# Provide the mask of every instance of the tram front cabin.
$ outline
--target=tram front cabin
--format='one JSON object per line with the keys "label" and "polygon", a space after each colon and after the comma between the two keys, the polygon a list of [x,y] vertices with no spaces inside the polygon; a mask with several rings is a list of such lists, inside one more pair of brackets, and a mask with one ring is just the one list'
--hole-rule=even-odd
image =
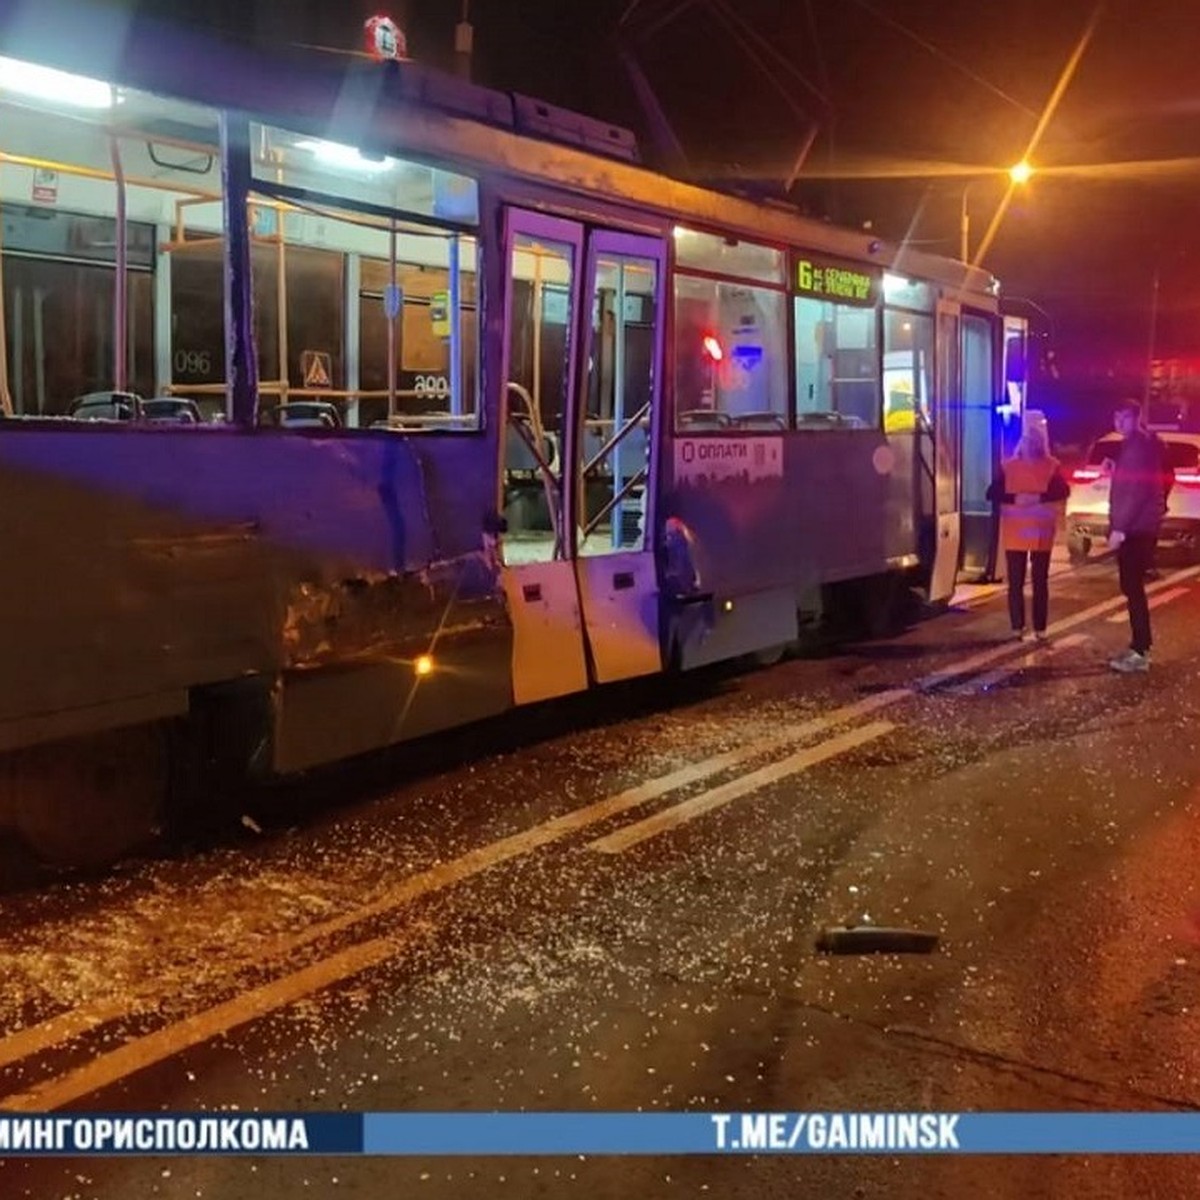
{"label": "tram front cabin", "polygon": [[[222,45],[196,33],[51,2],[0,17],[0,255],[1,552],[21,578],[0,596],[0,745],[13,785],[0,793],[0,819],[53,857],[92,855],[151,812],[181,743],[201,762],[262,774],[293,772],[601,683],[778,648],[832,596],[877,595],[898,579],[945,600],[961,568],[984,569],[992,524],[984,494],[994,466],[1003,335],[994,280],[977,270],[664,178],[641,167],[629,135],[577,116],[395,63],[340,62],[323,55]],[[145,798],[84,806],[64,762],[147,763]]]}

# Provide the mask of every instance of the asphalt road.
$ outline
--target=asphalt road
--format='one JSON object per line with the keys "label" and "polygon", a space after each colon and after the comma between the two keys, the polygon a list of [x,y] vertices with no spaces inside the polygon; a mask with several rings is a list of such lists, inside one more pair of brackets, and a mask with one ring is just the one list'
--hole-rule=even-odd
{"label": "asphalt road", "polygon": [[[133,861],[100,878],[55,881],[0,899],[0,1107],[24,1110],[973,1110],[1183,1110],[1200,1106],[1200,813],[1196,718],[1200,705],[1200,569],[1165,572],[1157,588],[1155,667],[1147,676],[1117,677],[1104,664],[1126,642],[1113,566],[1103,561],[1055,576],[1049,647],[1006,644],[1001,596],[924,621],[898,638],[745,673],[715,672],[538,709],[275,795],[243,825],[185,853]],[[430,1197],[726,1197],[1195,1196],[1195,1163],[1177,1158],[760,1157],[11,1160],[0,1164],[3,1197]],[[939,935],[933,954],[821,955],[814,947],[820,931],[844,924],[909,927]]]}

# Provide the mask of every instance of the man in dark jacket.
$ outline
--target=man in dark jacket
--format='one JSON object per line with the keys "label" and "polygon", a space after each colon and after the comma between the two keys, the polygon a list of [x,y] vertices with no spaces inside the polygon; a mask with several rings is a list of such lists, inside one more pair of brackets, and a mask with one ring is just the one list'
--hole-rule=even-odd
{"label": "man in dark jacket", "polygon": [[1145,589],[1145,575],[1150,568],[1173,478],[1161,440],[1141,425],[1141,406],[1136,400],[1123,401],[1114,412],[1114,428],[1123,439],[1115,461],[1110,463],[1111,477],[1109,508],[1110,523],[1109,546],[1116,550],[1121,590],[1127,600],[1131,632],[1131,648],[1109,662],[1112,669],[1125,673],[1146,672],[1150,666],[1149,653],[1152,642],[1149,609]]}

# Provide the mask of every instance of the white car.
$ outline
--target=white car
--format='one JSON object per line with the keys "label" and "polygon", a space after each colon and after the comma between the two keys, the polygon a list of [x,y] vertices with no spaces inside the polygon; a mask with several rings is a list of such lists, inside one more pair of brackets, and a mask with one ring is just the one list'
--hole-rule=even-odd
{"label": "white car", "polygon": [[[1070,479],[1071,491],[1066,510],[1067,543],[1071,561],[1082,562],[1096,543],[1107,540],[1110,479],[1101,468],[1105,460],[1116,458],[1121,439],[1113,434],[1097,440],[1091,447],[1086,464],[1075,470]],[[1168,462],[1175,472],[1175,481],[1168,498],[1168,509],[1161,528],[1159,544],[1177,547],[1187,552],[1190,557],[1200,558],[1200,434],[1155,430],[1165,446]]]}

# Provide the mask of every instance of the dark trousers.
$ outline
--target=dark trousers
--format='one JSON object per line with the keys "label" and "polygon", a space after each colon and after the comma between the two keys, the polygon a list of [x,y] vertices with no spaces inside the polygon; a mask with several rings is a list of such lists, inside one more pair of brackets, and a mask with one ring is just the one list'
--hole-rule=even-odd
{"label": "dark trousers", "polygon": [[1025,609],[1024,592],[1027,558],[1032,559],[1033,623],[1035,631],[1045,631],[1048,619],[1048,577],[1051,555],[1050,551],[1010,551],[1006,552],[1009,610],[1013,630],[1023,629],[1025,625]]}
{"label": "dark trousers", "polygon": [[1146,654],[1152,645],[1149,609],[1145,588],[1145,574],[1152,567],[1157,538],[1155,534],[1133,533],[1126,536],[1117,551],[1120,587],[1127,600],[1131,632],[1131,648],[1139,653]]}

